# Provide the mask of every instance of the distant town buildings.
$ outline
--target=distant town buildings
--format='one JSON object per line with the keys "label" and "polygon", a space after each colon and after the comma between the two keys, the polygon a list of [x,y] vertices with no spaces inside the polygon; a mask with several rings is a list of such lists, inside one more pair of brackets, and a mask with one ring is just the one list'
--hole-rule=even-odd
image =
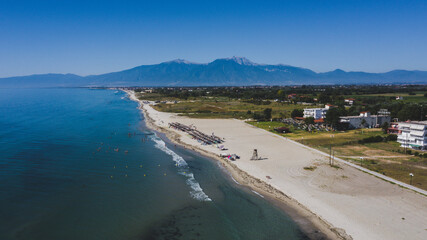
{"label": "distant town buildings", "polygon": [[289,94],[288,97],[288,99],[295,99],[297,96],[297,94]]}
{"label": "distant town buildings", "polygon": [[403,100],[403,97],[401,96],[396,96],[396,100]]}
{"label": "distant town buildings", "polygon": [[398,127],[399,131],[397,140],[401,145],[401,147],[409,148],[417,150],[427,150],[427,121],[413,121],[411,122],[399,122]]}
{"label": "distant town buildings", "polygon": [[[342,123],[346,123],[350,129],[355,129],[365,127],[369,128],[378,127],[382,125],[382,124],[386,122],[390,123],[391,122],[391,118],[390,116],[386,114],[380,115],[381,114],[375,115],[371,115],[371,113],[369,112],[361,112],[359,116],[350,116],[340,117],[340,122]],[[389,112],[385,111],[383,111],[387,113]]]}

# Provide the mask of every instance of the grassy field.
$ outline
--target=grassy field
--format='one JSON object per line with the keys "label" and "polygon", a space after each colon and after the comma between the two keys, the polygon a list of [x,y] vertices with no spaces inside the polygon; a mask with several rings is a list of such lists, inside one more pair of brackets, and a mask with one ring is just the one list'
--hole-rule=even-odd
{"label": "grassy field", "polygon": [[[357,141],[371,136],[387,136],[379,129],[352,130],[343,132],[322,132],[310,133],[306,131],[291,129],[292,133],[279,134],[301,143],[320,150],[329,154],[331,147],[336,156],[367,168],[406,183],[410,182],[409,173],[413,173],[415,176],[413,179],[413,185],[423,189],[427,190],[427,158],[420,157],[403,153],[403,150],[398,143],[393,141],[385,142],[369,143],[361,144]],[[290,127],[282,123],[276,122],[247,122],[250,124],[275,133],[274,128],[283,126]]]}
{"label": "grassy field", "polygon": [[389,97],[393,99],[395,99],[396,96],[402,96],[403,98],[403,100],[397,100],[400,101],[414,103],[418,103],[427,102],[427,98],[425,97],[424,96],[425,92],[415,92],[415,95],[410,95],[407,93],[390,93],[376,94],[356,95],[349,95],[345,97],[348,98],[359,98],[380,97]]}
{"label": "grassy field", "polygon": [[175,104],[171,104],[163,103],[155,105],[154,108],[159,111],[167,112],[180,113],[185,116],[196,118],[228,118],[247,119],[251,117],[253,112],[261,112],[267,108],[272,108],[272,117],[290,117],[292,110],[298,108],[302,109],[305,106],[284,103],[272,102],[262,102],[265,104],[257,104],[233,99],[223,98],[197,98],[199,99],[182,101]]}

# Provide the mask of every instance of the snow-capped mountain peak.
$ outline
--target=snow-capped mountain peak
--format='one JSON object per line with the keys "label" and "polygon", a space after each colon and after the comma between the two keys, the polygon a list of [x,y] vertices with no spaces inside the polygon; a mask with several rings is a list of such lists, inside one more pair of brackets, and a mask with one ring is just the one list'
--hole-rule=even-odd
{"label": "snow-capped mountain peak", "polygon": [[230,60],[235,62],[241,65],[246,65],[250,66],[257,65],[248,59],[244,57],[240,57],[234,56],[230,58],[226,58],[226,60]]}

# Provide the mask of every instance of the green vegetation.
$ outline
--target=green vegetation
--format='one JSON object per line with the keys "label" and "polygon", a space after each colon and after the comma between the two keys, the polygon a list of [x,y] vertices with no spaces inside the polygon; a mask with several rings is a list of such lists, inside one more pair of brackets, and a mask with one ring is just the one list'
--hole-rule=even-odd
{"label": "green vegetation", "polygon": [[[408,120],[424,120],[427,112],[427,85],[365,86],[353,85],[355,86],[311,86],[289,87],[211,87],[189,88],[154,88],[152,93],[143,93],[144,100],[179,101],[178,106],[164,106],[160,103],[157,108],[165,111],[183,113],[191,117],[217,118],[252,118],[256,116],[258,120],[265,120],[264,109],[272,108],[272,118],[301,117],[303,108],[310,107],[323,107],[325,103],[337,106],[326,120],[335,127],[338,127],[337,119],[341,116],[357,115],[363,111],[368,111],[375,115],[380,109],[389,109],[392,118],[398,118],[403,121]],[[348,98],[355,99],[353,105],[349,106],[343,101]],[[404,100],[396,100],[396,96],[402,96]],[[145,89],[135,89],[140,92]]]}
{"label": "green vegetation", "polygon": [[275,118],[285,118],[289,117],[292,110],[301,107],[293,104],[287,104],[275,102],[271,102],[267,106],[265,105],[225,98],[214,98],[202,97],[194,100],[181,101],[175,104],[161,103],[154,106],[155,109],[160,111],[167,112],[179,113],[185,116],[196,118],[236,118],[241,119],[256,118],[261,120]]}

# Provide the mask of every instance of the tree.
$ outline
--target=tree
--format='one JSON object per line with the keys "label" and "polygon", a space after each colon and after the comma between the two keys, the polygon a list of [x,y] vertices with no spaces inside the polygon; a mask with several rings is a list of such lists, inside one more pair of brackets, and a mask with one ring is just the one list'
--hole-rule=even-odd
{"label": "tree", "polygon": [[331,99],[329,95],[325,93],[322,93],[319,95],[319,99],[318,97],[319,102],[323,103],[327,103],[331,102]]}
{"label": "tree", "polygon": [[316,120],[312,117],[308,117],[304,119],[305,123],[308,124],[314,124],[314,120]]}
{"label": "tree", "polygon": [[304,113],[303,115],[303,110],[301,109],[295,109],[291,112],[291,116],[292,118],[299,117],[303,117]]}
{"label": "tree", "polygon": [[400,110],[397,114],[397,118],[398,117],[400,121],[413,120],[424,120],[424,111],[423,107],[419,104],[404,104]]}
{"label": "tree", "polygon": [[339,109],[337,108],[333,108],[331,109],[330,109],[326,112],[325,121],[330,124],[331,124],[333,128],[337,127],[340,121],[340,118],[341,114]]}
{"label": "tree", "polygon": [[264,120],[264,118],[263,120],[264,116],[256,112],[253,114],[253,118],[258,121],[260,121]]}
{"label": "tree", "polygon": [[363,128],[364,128],[365,124],[366,124],[366,120],[364,119],[363,118],[360,124],[360,127]]}
{"label": "tree", "polygon": [[266,120],[270,120],[272,118],[272,114],[270,113],[272,113],[272,109],[270,108],[266,108],[265,110],[264,108],[263,114],[264,112],[264,117]]}
{"label": "tree", "polygon": [[388,122],[384,122],[381,126],[382,129],[384,133],[387,133],[387,131],[389,127],[389,123]]}

